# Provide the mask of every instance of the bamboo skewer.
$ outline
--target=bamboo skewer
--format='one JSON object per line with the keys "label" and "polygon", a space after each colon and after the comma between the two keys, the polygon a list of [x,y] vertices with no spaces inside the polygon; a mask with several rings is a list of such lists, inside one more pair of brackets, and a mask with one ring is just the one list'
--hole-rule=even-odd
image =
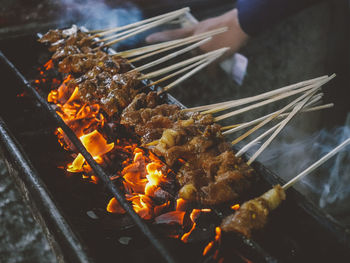
{"label": "bamboo skewer", "polygon": [[[262,134],[246,145],[241,149],[240,150],[240,151],[235,155],[239,157],[240,156],[243,154],[259,141],[261,140],[271,133],[284,123],[284,121],[279,122],[279,123],[268,130],[266,131]],[[299,112],[299,113],[303,112],[303,110],[307,105],[309,102],[303,106],[303,107]],[[289,116],[293,113],[291,112],[289,113],[284,113],[285,117]],[[278,116],[279,117],[281,117],[282,114]]]}
{"label": "bamboo skewer", "polygon": [[277,111],[273,114],[248,131],[233,141],[232,140],[232,145],[234,145],[247,137],[257,130],[264,126],[266,124],[271,121],[279,115],[289,109],[295,105],[300,101],[307,97],[310,99],[311,97],[309,98],[310,94],[311,96],[317,91],[318,87],[307,92],[301,96],[297,98],[293,101],[285,106],[281,109]]}
{"label": "bamboo skewer", "polygon": [[107,42],[105,41],[110,40],[127,34],[147,28],[151,28],[158,25],[165,23],[174,19],[183,14],[183,12],[179,12],[165,17],[157,21],[134,28],[124,31],[120,33],[115,34],[107,37],[103,37],[103,38],[96,41],[96,43],[103,42]]}
{"label": "bamboo skewer", "polygon": [[301,109],[308,101],[312,96],[313,94],[304,99],[304,100],[296,105],[293,110],[288,116],[285,120],[283,120],[279,127],[275,130],[271,136],[264,143],[258,150],[259,151],[255,152],[253,156],[248,160],[247,164],[250,165],[267,147],[272,141],[287,124]]}
{"label": "bamboo skewer", "polygon": [[190,40],[180,39],[180,41],[166,47],[146,54],[132,59],[129,59],[129,62],[132,63],[154,55],[162,53],[166,51],[192,43],[199,40],[205,39],[203,36],[207,36],[205,37],[211,39],[212,36],[219,33],[223,32],[225,32],[221,30],[219,31],[214,30],[213,33],[209,34],[201,34],[202,36],[198,37],[194,38],[190,37],[191,38]]}
{"label": "bamboo skewer", "polygon": [[194,62],[198,61],[202,59],[212,57],[210,56],[218,54],[222,55],[226,50],[227,52],[228,48],[222,48],[217,50],[209,52],[205,54],[194,57],[186,60],[167,67],[153,72],[149,73],[143,75],[139,78],[140,80],[153,78],[167,73],[179,68],[186,66]]}
{"label": "bamboo skewer", "polygon": [[169,50],[169,47],[174,47],[172,48],[180,47],[180,46],[192,43],[196,41],[204,39],[227,31],[227,27],[217,29],[213,30],[199,34],[188,37],[181,39],[173,40],[157,44],[150,45],[125,51],[120,52],[115,55],[127,58],[138,56],[149,53],[150,52],[159,51],[161,54],[160,50],[164,48],[164,51]]}
{"label": "bamboo skewer", "polygon": [[[330,104],[319,105],[321,106],[317,106],[310,108],[306,108],[308,109],[301,110],[301,112],[309,112],[321,110],[330,108],[334,107],[334,103],[328,103]],[[290,113],[284,113],[286,114],[282,114],[276,118],[283,118]]]}
{"label": "bamboo skewer", "polygon": [[[290,85],[271,91],[250,97],[241,99],[234,100],[218,103],[189,108],[188,109],[184,109],[185,112],[194,111],[204,111],[215,108],[216,107],[226,105],[232,103],[236,103],[235,106],[240,106],[248,103],[253,102],[271,97],[282,93],[309,85],[315,84],[318,83],[324,84],[336,76],[334,74],[330,76],[326,75],[294,84]],[[323,80],[328,80],[324,82],[323,81]]]}
{"label": "bamboo skewer", "polygon": [[237,152],[236,156],[239,157],[245,153],[247,151],[259,141],[261,140],[274,131],[284,122],[282,121],[277,124],[260,135],[252,141],[251,142],[247,144],[243,147]]}
{"label": "bamboo skewer", "polygon": [[315,87],[319,88],[321,86],[319,85],[311,85],[299,89],[287,92],[288,93],[281,94],[272,98],[259,102],[231,112],[218,116],[214,118],[214,121],[219,121],[227,118],[232,117],[237,115],[254,109],[271,103],[276,101],[281,100],[296,94],[307,91],[307,90],[314,89]]}
{"label": "bamboo skewer", "polygon": [[[306,86],[302,88],[296,89],[282,93],[276,95],[272,97],[270,96],[267,97],[266,94],[262,96],[259,97],[262,98],[270,98],[271,102],[275,100],[279,100],[296,94],[315,87],[324,85],[326,83],[336,75],[333,75],[325,79],[319,81],[313,84]],[[234,107],[240,106],[240,105],[249,103],[257,100],[253,98],[248,98],[247,100],[237,101],[239,102],[228,103],[225,105],[205,111],[204,114],[209,113],[213,113],[218,112]],[[231,116],[230,113],[226,113],[228,114],[221,117],[217,117],[219,118],[223,118],[223,119]],[[254,97],[258,97],[260,95],[256,96]]]}
{"label": "bamboo skewer", "polygon": [[285,190],[294,185],[295,183],[314,170],[324,163],[340,151],[345,147],[349,145],[350,143],[350,138],[348,138],[335,148],[327,154],[313,164],[303,171],[296,176],[284,185],[281,187]]}
{"label": "bamboo skewer", "polygon": [[[131,28],[135,27],[164,18],[165,17],[173,15],[178,13],[183,14],[191,10],[189,7],[186,7],[181,9],[157,16],[143,20],[130,24],[123,26],[113,28],[105,30],[101,30],[101,31],[91,36],[94,38],[97,37],[101,37],[112,33],[117,32]],[[90,33],[94,32],[95,31],[90,31]]]}
{"label": "bamboo skewer", "polygon": [[[267,118],[270,122],[273,118],[279,117],[285,110],[287,110],[292,107],[299,101],[309,94],[307,93],[296,99],[281,109],[279,110],[251,121],[245,123],[238,127],[235,127],[230,130],[223,133],[224,134],[229,134],[235,132],[236,132],[245,128],[253,125],[260,122],[260,121],[264,122]],[[252,132],[261,127],[268,122],[268,120],[265,124],[265,122],[258,125],[260,127],[255,127],[253,131],[249,132],[250,131],[246,132],[249,133],[247,135],[243,134],[238,141],[233,141],[232,144],[238,143],[242,138],[243,139],[252,133]],[[315,102],[317,102],[320,98],[319,94],[318,94],[312,98],[305,106],[305,108],[310,105],[311,105]]]}
{"label": "bamboo skewer", "polygon": [[[222,127],[221,129],[223,132],[224,130],[223,135],[233,134],[232,133],[236,132],[253,125],[262,121],[276,112],[274,112],[269,114],[248,122],[231,125]],[[308,108],[306,108],[307,106],[304,107],[300,112],[300,113],[311,112],[330,108],[334,106],[334,103],[328,103],[330,104],[326,104]],[[276,117],[276,119],[279,119],[284,118],[290,114],[290,112],[286,113],[284,113]]]}
{"label": "bamboo skewer", "polygon": [[[213,57],[208,59],[208,61],[198,66],[175,81],[171,83],[162,89],[158,94],[168,91],[175,86],[179,84],[187,79],[202,69],[207,66],[211,63],[216,59],[222,55],[222,53],[217,54],[219,55],[214,55]],[[223,52],[224,53],[226,50]]]}
{"label": "bamboo skewer", "polygon": [[207,60],[208,59],[203,59],[199,61],[186,67],[179,70],[173,73],[169,74],[162,78],[158,80],[152,82],[145,87],[145,88],[148,87],[158,84],[171,78],[189,70],[201,64],[206,62]]}
{"label": "bamboo skewer", "polygon": [[211,37],[200,41],[185,48],[178,51],[172,53],[168,55],[156,60],[141,66],[134,69],[128,72],[142,71],[149,68],[162,63],[166,61],[176,57],[189,51],[196,48],[212,39],[211,38]]}
{"label": "bamboo skewer", "polygon": [[125,35],[124,32],[116,35],[124,35],[114,40],[108,42],[94,49],[98,49],[102,47],[110,46],[128,38],[138,34],[155,27],[170,21],[174,19],[180,15],[182,15],[182,13],[177,13],[179,14],[174,14],[161,19],[142,26],[136,29],[137,30],[132,29],[128,32],[131,32]]}

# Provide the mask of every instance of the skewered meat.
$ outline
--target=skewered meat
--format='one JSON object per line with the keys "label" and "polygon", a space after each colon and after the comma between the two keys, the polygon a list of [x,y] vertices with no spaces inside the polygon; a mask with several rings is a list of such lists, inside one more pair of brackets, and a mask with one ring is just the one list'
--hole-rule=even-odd
{"label": "skewered meat", "polygon": [[50,44],[49,49],[51,52],[55,52],[52,57],[52,59],[57,60],[61,60],[66,57],[70,55],[82,53],[91,53],[91,47],[92,41],[87,34],[82,32],[74,25],[71,28],[63,30],[51,30],[47,33],[41,38],[40,37],[39,42],[43,43]]}
{"label": "skewered meat", "polygon": [[224,219],[221,225],[222,230],[228,232],[233,231],[238,232],[248,237],[251,237],[252,231],[256,230],[261,229],[266,225],[268,218],[268,214],[273,210],[277,208],[283,200],[285,200],[286,196],[284,191],[280,185],[276,185],[270,190],[259,197],[244,203],[238,211]]}
{"label": "skewered meat", "polygon": [[114,56],[106,54],[106,52],[98,51],[94,53],[75,53],[71,55],[66,56],[63,60],[59,62],[58,67],[59,71],[63,73],[77,73],[82,74],[87,72],[92,69],[96,65],[103,70],[113,74],[118,73],[124,73],[132,69],[127,60],[122,58],[115,55]]}
{"label": "skewered meat", "polygon": [[161,104],[161,100],[155,92],[143,93],[139,94],[137,89],[139,72],[127,73],[131,68],[126,59],[115,56],[110,56],[100,50],[92,54],[85,34],[73,29],[69,32],[59,31],[48,32],[40,41],[51,43],[51,49],[57,52],[52,56],[59,60],[59,70],[64,73],[82,74],[79,78],[69,80],[66,84],[67,88],[72,91],[78,87],[78,93],[80,100],[90,105],[97,103],[110,116],[116,113],[122,113],[120,123],[134,128],[136,134],[140,135],[142,143],[146,144],[153,142],[155,147],[151,150],[159,156],[163,157],[168,165],[179,164],[179,171],[177,177],[181,187],[179,194],[184,199],[212,205],[235,200],[250,187],[253,177],[253,170],[240,158],[236,158],[228,143],[226,143],[218,124],[214,124],[212,115],[203,115],[199,113],[184,113],[177,105]]}
{"label": "skewered meat", "polygon": [[98,103],[105,112],[110,116],[118,112],[127,107],[131,100],[139,92],[136,88],[138,83],[138,73],[124,74],[114,74],[104,71],[96,65],[90,72],[75,80],[75,84],[79,87],[79,94],[82,100],[87,103]]}

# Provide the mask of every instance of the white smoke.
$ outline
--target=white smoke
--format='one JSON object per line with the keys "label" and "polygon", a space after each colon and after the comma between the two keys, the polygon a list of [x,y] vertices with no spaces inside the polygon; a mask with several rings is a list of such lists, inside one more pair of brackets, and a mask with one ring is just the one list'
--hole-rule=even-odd
{"label": "white smoke", "polygon": [[[333,149],[346,139],[350,137],[350,113],[344,126],[329,130],[324,129],[309,136],[307,136],[301,131],[292,126],[288,126],[281,136],[283,139],[272,145],[262,154],[258,160],[277,174],[281,176],[285,181],[289,180]],[[295,186],[298,190],[309,197],[323,209],[335,216],[340,216],[340,220],[350,225],[350,220],[341,215],[350,215],[350,205],[348,205],[350,200],[350,147],[346,147],[344,150],[328,161],[315,171],[307,176]]]}
{"label": "white smoke", "polygon": [[134,5],[130,3],[125,3],[117,8],[113,8],[106,4],[104,0],[60,0],[61,3],[66,11],[64,15],[66,19],[68,18],[73,21],[79,26],[84,26],[91,30],[96,29],[112,28],[113,27],[120,26],[138,21],[142,19],[142,14],[140,10]]}

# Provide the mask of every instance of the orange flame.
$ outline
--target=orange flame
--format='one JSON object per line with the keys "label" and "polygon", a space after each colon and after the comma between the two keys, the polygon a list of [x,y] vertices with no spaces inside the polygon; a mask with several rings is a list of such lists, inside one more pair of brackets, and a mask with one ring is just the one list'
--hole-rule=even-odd
{"label": "orange flame", "polygon": [[195,230],[196,226],[196,222],[195,222],[198,217],[199,216],[201,212],[211,212],[211,209],[193,209],[190,215],[190,218],[192,222],[192,226],[190,230],[181,237],[181,241],[184,241],[182,242],[187,243],[190,235]]}
{"label": "orange flame", "polygon": [[166,201],[163,205],[156,206],[151,198],[155,196],[156,192],[160,187],[160,183],[166,180],[166,178],[160,169],[165,165],[157,158],[151,154],[147,157],[144,152],[144,151],[136,147],[134,150],[134,157],[132,163],[128,165],[123,169],[122,174],[124,181],[123,180],[124,187],[128,195],[126,196],[128,201],[131,201],[134,209],[143,219],[151,219],[167,206],[169,205]]}
{"label": "orange flame", "polygon": [[[114,147],[114,143],[107,144],[107,142],[105,138],[96,130],[86,135],[81,136],[80,139],[82,143],[85,147],[87,150],[93,157],[97,162],[101,162],[101,156],[107,153],[113,149]],[[85,159],[80,152],[71,165],[69,165],[67,170],[71,172],[78,172],[82,171],[83,165],[85,161]]]}
{"label": "orange flame", "polygon": [[239,210],[240,206],[239,204],[234,204],[236,205],[232,205],[231,208],[233,210],[237,210],[235,211]]}

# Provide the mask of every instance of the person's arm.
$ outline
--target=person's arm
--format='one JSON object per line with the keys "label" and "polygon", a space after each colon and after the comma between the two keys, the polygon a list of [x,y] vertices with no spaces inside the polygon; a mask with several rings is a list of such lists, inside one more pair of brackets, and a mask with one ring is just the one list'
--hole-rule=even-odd
{"label": "person's arm", "polygon": [[269,28],[273,25],[277,23],[287,17],[303,9],[308,7],[317,2],[319,2],[322,0],[237,0],[236,7],[238,11],[238,17],[241,27],[248,35],[253,36]]}
{"label": "person's arm", "polygon": [[237,8],[236,8],[220,16],[201,21],[198,24],[191,27],[174,30],[160,32],[152,34],[145,39],[149,43],[162,42],[185,37],[222,27],[228,27],[228,31],[224,33],[214,36],[212,40],[201,46],[201,49],[205,51],[210,51],[222,47],[230,47],[232,53],[237,51],[245,44],[249,37],[257,34],[270,27],[284,18],[295,13],[300,10],[309,6],[312,4],[322,0],[237,0]]}

